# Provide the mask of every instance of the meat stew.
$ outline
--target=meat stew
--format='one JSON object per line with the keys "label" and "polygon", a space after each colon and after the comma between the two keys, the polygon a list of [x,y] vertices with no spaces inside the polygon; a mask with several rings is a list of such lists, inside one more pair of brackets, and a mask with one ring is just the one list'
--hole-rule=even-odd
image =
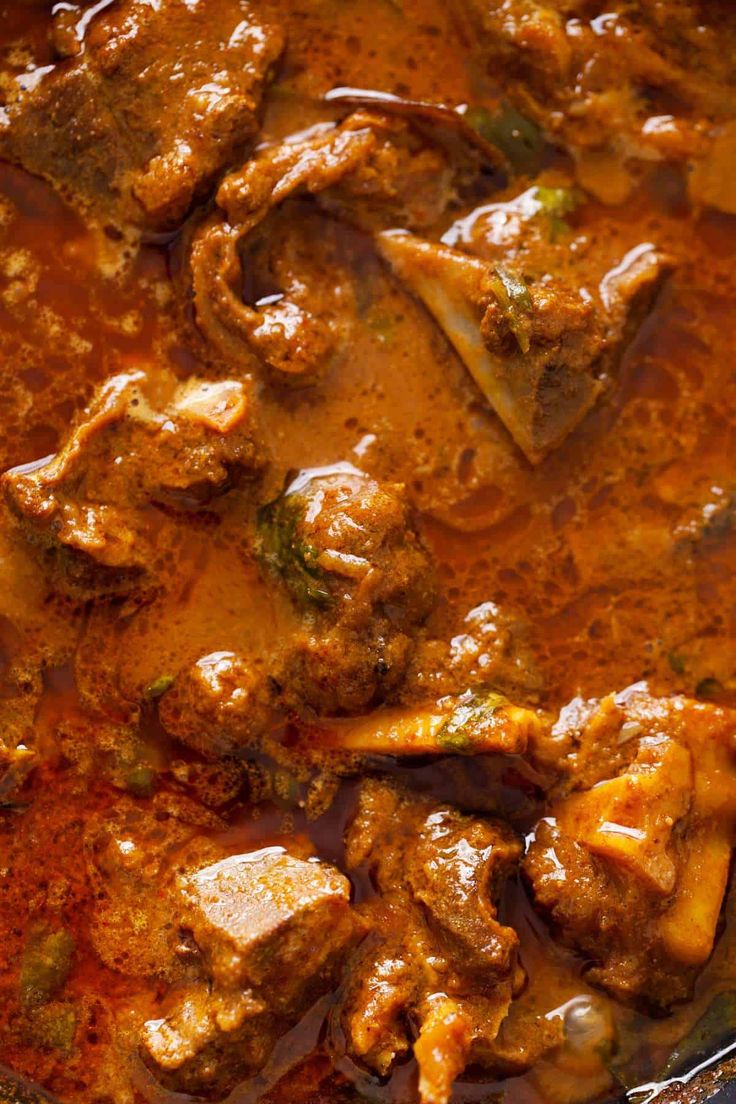
{"label": "meat stew", "polygon": [[0,1095],[73,1104],[353,1104],[585,1104],[618,1098],[677,1100],[677,1078],[736,1034],[736,923],[730,873],[736,826],[736,302],[732,256],[736,247],[736,11],[728,0],[530,0],[0,0],[0,452],[0,1064]]}

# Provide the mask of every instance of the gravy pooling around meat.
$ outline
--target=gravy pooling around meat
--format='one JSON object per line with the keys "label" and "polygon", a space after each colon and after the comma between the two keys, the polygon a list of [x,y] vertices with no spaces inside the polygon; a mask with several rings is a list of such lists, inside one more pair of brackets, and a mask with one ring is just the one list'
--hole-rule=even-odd
{"label": "gravy pooling around meat", "polygon": [[479,0],[115,0],[99,3],[0,3],[0,971],[0,1064],[66,1104],[132,1104],[229,1099],[235,1104],[445,1104],[493,1099],[515,1104],[588,1104],[675,1075],[736,1029],[736,948],[730,870],[736,825],[736,293],[734,14],[726,0]]}

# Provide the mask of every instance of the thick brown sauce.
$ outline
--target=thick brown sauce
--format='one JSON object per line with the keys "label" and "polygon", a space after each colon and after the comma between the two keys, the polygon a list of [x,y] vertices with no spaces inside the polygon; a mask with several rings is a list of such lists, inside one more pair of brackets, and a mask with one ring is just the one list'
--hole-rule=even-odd
{"label": "thick brown sauce", "polygon": [[[288,469],[352,460],[375,476],[404,482],[419,512],[421,531],[438,563],[442,597],[430,627],[441,637],[453,633],[467,610],[486,599],[525,617],[544,686],[540,703],[554,710],[577,694],[593,697],[647,678],[656,693],[695,692],[708,678],[733,687],[736,652],[736,529],[708,534],[692,557],[662,554],[667,534],[736,486],[736,291],[732,284],[736,218],[690,211],[675,171],[653,169],[631,203],[614,211],[590,201],[575,219],[575,232],[615,243],[617,252],[651,239],[681,258],[679,273],[626,356],[612,398],[595,410],[562,449],[535,470],[522,461],[428,316],[389,277],[360,233],[308,208],[291,213],[292,229],[361,310],[351,334],[350,355],[319,389],[307,396],[263,396],[263,421],[275,463],[269,477],[275,489]],[[179,556],[177,583],[160,599],[128,618],[102,609],[81,614],[50,598],[36,568],[9,543],[0,560],[0,646],[5,662],[26,650],[47,659],[46,683],[35,727],[44,756],[21,795],[27,810],[0,815],[0,1057],[6,1065],[41,1082],[65,1101],[106,1101],[105,1078],[120,1081],[119,1059],[111,1049],[110,1008],[146,1007],[150,983],[103,967],[89,942],[94,902],[85,844],[91,819],[105,820],[124,799],[106,781],[89,788],[58,753],[57,724],[84,712],[71,667],[95,680],[110,675],[123,700],[135,700],[152,681],[216,648],[266,653],[291,616],[265,592],[240,552],[237,513],[212,532],[193,524]],[[2,469],[53,452],[96,383],[120,367],[155,357],[168,358],[180,374],[195,372],[197,362],[176,336],[169,307],[176,246],[147,246],[131,261],[119,242],[87,228],[46,185],[12,167],[0,166],[0,420]],[[320,97],[333,86],[356,85],[450,103],[474,102],[488,92],[441,0],[283,2],[272,5],[289,30],[289,48],[280,78],[269,94],[263,139],[295,131],[329,115]],[[74,1054],[65,1058],[25,1043],[15,1030],[17,969],[28,919],[62,903],[79,947],[67,991],[84,1009],[86,1029]],[[631,1058],[645,1081],[718,991],[736,987],[736,950],[729,902],[726,927],[692,1004],[659,1021],[612,1004],[622,1041],[621,1065]],[[520,932],[529,985],[523,1000],[548,1013],[584,990],[574,958],[556,949],[518,886],[510,887],[504,911]],[[473,1085],[472,1073],[455,1089],[457,1102],[504,1099],[515,1104],[574,1104],[615,1088],[603,1066],[570,1071],[547,1063],[506,1085]],[[261,846],[290,830],[310,833],[323,857],[338,861],[353,788],[349,785],[330,810],[314,823],[281,808],[253,809],[239,797],[229,807],[228,839],[238,847]],[[256,1101],[313,1046],[324,1014],[320,1007],[282,1043],[265,1072],[233,1096],[234,1104]],[[37,63],[46,62],[46,7],[0,3],[1,46],[31,40]],[[399,771],[420,789],[439,794],[463,785],[465,804],[494,807],[495,780],[472,786],[438,764]],[[384,1086],[345,1062],[342,1071],[371,1101],[412,1101],[414,1065],[401,1066]],[[169,1099],[141,1068],[134,1074],[139,1093],[153,1102]],[[523,828],[533,809],[512,809]],[[164,764],[171,749],[159,743],[155,753]],[[289,1087],[267,1099],[289,1101]]]}

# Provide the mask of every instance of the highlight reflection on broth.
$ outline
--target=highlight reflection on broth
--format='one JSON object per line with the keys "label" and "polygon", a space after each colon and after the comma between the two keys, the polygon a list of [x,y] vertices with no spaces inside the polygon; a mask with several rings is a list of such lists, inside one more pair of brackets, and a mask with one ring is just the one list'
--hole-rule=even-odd
{"label": "highlight reflection on broth", "polygon": [[0,2],[0,484],[0,1100],[23,1101],[44,1090],[62,1104],[133,1104],[228,1099],[234,1104],[471,1104],[590,1104],[678,1078],[736,1036],[736,936],[729,876],[736,823],[736,309],[732,256],[736,247],[736,12],[723,0],[116,0],[100,3]]}

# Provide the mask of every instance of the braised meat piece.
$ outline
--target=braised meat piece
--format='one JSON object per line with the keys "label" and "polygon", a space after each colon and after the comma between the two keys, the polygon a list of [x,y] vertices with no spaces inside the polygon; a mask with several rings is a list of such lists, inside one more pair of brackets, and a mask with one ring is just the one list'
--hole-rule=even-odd
{"label": "braised meat piece", "polygon": [[191,935],[193,962],[186,979],[169,990],[161,1010],[162,1016],[145,1023],[142,1045],[164,1081],[178,1091],[226,1092],[235,1082],[262,1067],[277,1039],[311,1003],[335,983],[340,962],[361,928],[349,905],[350,885],[335,869],[308,857],[296,858],[276,846],[259,851],[228,857],[214,864],[180,874],[176,883],[177,914],[182,928]]}
{"label": "braised meat piece", "polygon": [[463,693],[469,688],[479,691],[491,687],[513,700],[535,701],[542,686],[542,680],[529,639],[528,625],[523,618],[515,616],[494,602],[485,601],[471,609],[457,625],[457,631],[447,640],[426,637],[417,647],[402,695],[405,700],[422,700],[429,694],[435,697]]}
{"label": "braised meat piece", "polygon": [[183,926],[189,928],[207,963],[209,973],[216,984],[261,989],[267,985],[269,1002],[277,1010],[292,1008],[303,995],[305,978],[316,978],[344,944],[352,929],[349,908],[350,887],[347,879],[326,865],[289,856],[280,847],[224,860],[190,876],[181,877],[178,884],[188,907]]}
{"label": "braised meat piece", "polygon": [[230,380],[210,382],[194,378],[180,384],[169,372],[137,370],[111,377],[100,389],[62,450],[54,456],[7,472],[2,478],[6,500],[30,542],[44,551],[59,589],[75,594],[110,594],[128,590],[153,572],[159,535],[168,518],[160,506],[173,513],[198,509],[226,491],[236,481],[255,477],[263,465],[262,453],[255,439],[253,411],[246,385]]}
{"label": "braised meat piece", "polygon": [[[609,370],[638,328],[648,304],[673,262],[648,243],[607,273],[591,272],[581,265],[563,278],[553,274],[567,245],[529,235],[520,218],[517,230],[505,230],[520,252],[519,266],[482,259],[446,245],[439,245],[399,231],[379,234],[379,248],[395,273],[416,294],[439,323],[482,392],[530,462],[537,463],[563,442],[600,396]],[[482,254],[491,252],[473,235],[468,244]],[[599,287],[587,283],[592,275]]]}
{"label": "braised meat piece", "polygon": [[[287,751],[281,743],[276,711],[284,698],[274,680],[233,652],[216,652],[204,657],[178,675],[160,698],[158,712],[166,731],[207,758],[216,759],[246,747],[259,747],[281,756],[286,754],[294,768],[319,762],[321,753],[326,753],[332,770],[352,772],[359,765],[356,756],[389,756],[403,758],[430,755],[535,755],[539,746],[546,749],[551,721],[543,712],[517,706],[495,691],[468,691],[423,705],[383,707],[363,716],[314,718],[310,712],[297,717],[292,712]],[[285,688],[286,699],[295,692]],[[271,731],[275,741],[268,740]]]}
{"label": "braised meat piece", "polygon": [[302,615],[303,627],[296,642],[287,646],[280,677],[286,697],[326,715],[364,711],[397,687],[407,668],[416,630],[428,614],[433,603],[433,580],[429,559],[415,531],[400,485],[382,485],[346,463],[327,468],[304,470],[288,485],[280,497],[260,510],[258,552],[265,571],[282,581]]}
{"label": "braised meat piece", "polygon": [[733,69],[729,62],[735,44],[733,28],[724,16],[728,5],[679,0],[665,4],[655,0],[620,0],[603,6],[582,0],[477,0],[459,6],[459,18],[473,20],[478,32],[478,50],[495,72],[502,66],[515,99],[556,140],[574,152],[581,184],[605,202],[622,203],[634,188],[636,164],[659,159],[695,164],[695,197],[732,211],[736,198],[733,188],[724,180],[709,194],[707,179],[720,156],[714,149],[732,142]]}
{"label": "braised meat piece", "polygon": [[80,53],[33,80],[21,81],[17,98],[8,104],[0,144],[3,155],[47,179],[73,200],[118,227],[137,226],[160,231],[179,225],[195,200],[201,198],[216,177],[252,140],[257,130],[257,111],[264,84],[283,47],[280,31],[262,20],[245,0],[227,0],[214,6],[204,0],[168,0],[154,5],[143,0],[127,0],[98,15],[89,24]]}
{"label": "braised meat piece", "polygon": [[[357,813],[346,837],[348,869],[368,871],[378,894],[360,907],[370,932],[347,966],[340,1019],[348,1051],[377,1073],[385,1076],[396,1059],[412,1048],[420,1069],[419,1093],[422,1104],[447,1104],[454,1080],[470,1061],[494,1068],[494,1042],[512,999],[523,985],[523,973],[517,961],[517,934],[497,920],[497,903],[505,881],[521,856],[521,844],[505,825],[462,815],[452,808],[411,796],[385,782],[371,781],[363,783]],[[541,1027],[540,1050],[550,1042],[550,1033]]]}
{"label": "braised meat piece", "polygon": [[578,703],[566,712],[555,730],[559,752],[566,748],[568,775],[561,787],[562,796],[539,824],[523,865],[538,906],[548,913],[561,938],[592,961],[585,975],[620,998],[637,999],[659,1008],[689,997],[695,977],[712,952],[727,879],[736,820],[736,804],[733,798],[736,769],[733,742],[736,720],[730,711],[683,699],[652,699],[642,687],[631,692],[596,703]]}
{"label": "braised meat piece", "polygon": [[268,681],[240,656],[231,652],[216,652],[205,656],[177,677],[171,689],[164,693],[159,704],[159,716],[166,730],[184,743],[208,757],[216,758],[243,746],[254,745],[267,729],[271,718],[273,692]]}
{"label": "braised meat piece", "polygon": [[252,264],[247,245],[269,214],[290,198],[306,195],[315,196],[323,208],[367,228],[395,223],[412,227],[428,226],[440,216],[452,194],[452,171],[442,150],[432,145],[404,120],[358,111],[337,126],[324,126],[314,135],[268,149],[225,178],[217,194],[218,214],[204,223],[193,240],[190,263],[196,322],[207,342],[229,362],[242,363],[248,371],[261,364],[274,382],[301,386],[318,376],[329,362],[341,334],[328,305],[314,311],[313,296],[303,274],[272,250],[268,255],[268,276],[280,289],[254,304],[243,299],[244,272]]}
{"label": "braised meat piece", "polygon": [[219,189],[216,200],[230,224],[250,228],[272,208],[298,192],[319,196],[320,202],[367,227],[375,220],[381,225],[389,219],[417,228],[437,222],[453,194],[453,173],[441,149],[433,145],[405,120],[368,111],[357,111],[338,125],[318,128],[316,135],[270,148],[225,178]]}

